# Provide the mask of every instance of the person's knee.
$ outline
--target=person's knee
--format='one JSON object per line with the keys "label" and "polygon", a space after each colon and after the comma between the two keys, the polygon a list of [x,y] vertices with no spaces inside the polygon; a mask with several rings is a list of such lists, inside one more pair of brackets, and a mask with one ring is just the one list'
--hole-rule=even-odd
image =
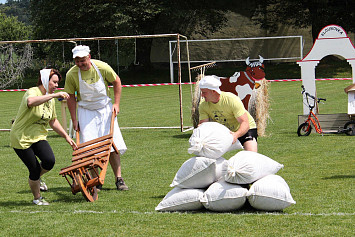
{"label": "person's knee", "polygon": [[40,159],[41,163],[40,164],[42,168],[48,171],[52,169],[54,167],[55,163],[55,157],[53,152],[50,146],[46,140],[43,140],[33,144],[32,146],[35,152],[36,156]]}
{"label": "person's knee", "polygon": [[41,167],[46,170],[48,171],[52,169],[54,167],[55,163],[55,159],[53,156],[51,159],[47,159],[41,162]]}

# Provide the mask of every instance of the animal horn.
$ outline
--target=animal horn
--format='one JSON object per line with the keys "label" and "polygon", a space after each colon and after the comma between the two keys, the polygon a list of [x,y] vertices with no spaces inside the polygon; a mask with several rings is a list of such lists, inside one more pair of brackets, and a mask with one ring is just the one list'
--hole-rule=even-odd
{"label": "animal horn", "polygon": [[249,56],[246,60],[246,64],[248,67],[250,63],[249,58]]}
{"label": "animal horn", "polygon": [[259,55],[259,61],[262,65],[264,59],[263,58],[263,57]]}

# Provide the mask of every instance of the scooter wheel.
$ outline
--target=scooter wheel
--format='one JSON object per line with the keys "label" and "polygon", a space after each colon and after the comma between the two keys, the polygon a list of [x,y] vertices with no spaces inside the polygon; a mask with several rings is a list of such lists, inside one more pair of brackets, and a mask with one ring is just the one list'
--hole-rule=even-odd
{"label": "scooter wheel", "polygon": [[309,123],[302,123],[298,128],[297,132],[298,136],[306,136],[310,135],[312,128]]}

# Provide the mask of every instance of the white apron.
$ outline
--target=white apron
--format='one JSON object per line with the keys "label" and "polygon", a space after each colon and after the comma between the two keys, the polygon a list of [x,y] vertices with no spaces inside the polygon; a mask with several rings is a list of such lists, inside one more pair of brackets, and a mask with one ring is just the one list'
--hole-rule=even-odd
{"label": "white apron", "polygon": [[98,74],[100,78],[96,83],[90,84],[89,84],[82,80],[80,67],[78,72],[79,82],[79,87],[81,99],[78,103],[79,106],[89,110],[95,110],[100,109],[106,106],[111,100],[107,95],[106,88],[103,77],[102,77],[101,73],[95,64],[91,60],[91,63],[94,68]]}
{"label": "white apron", "polygon": [[[82,143],[109,134],[110,128],[110,124],[112,113],[112,106],[111,99],[107,96],[106,87],[102,76],[99,70],[92,60],[91,63],[98,74],[100,78],[96,83],[89,84],[82,80],[80,68],[78,72],[79,84],[79,90],[81,99],[78,103],[78,119],[80,130],[80,142]],[[124,154],[127,149],[117,122],[117,116],[114,123],[114,129],[113,140],[117,148],[120,152],[120,154]]]}

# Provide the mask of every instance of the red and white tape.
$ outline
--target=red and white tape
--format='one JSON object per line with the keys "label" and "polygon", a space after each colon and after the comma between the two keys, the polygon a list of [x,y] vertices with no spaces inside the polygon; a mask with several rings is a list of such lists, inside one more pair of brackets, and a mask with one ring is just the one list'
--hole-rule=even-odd
{"label": "red and white tape", "polygon": [[[153,84],[143,84],[127,85],[122,85],[122,87],[138,87],[153,86],[171,85],[179,85],[180,83],[157,83]],[[191,84],[195,84],[193,83],[187,82],[185,83],[181,83],[183,85]]]}
{"label": "red and white tape", "polygon": [[[276,79],[274,80],[268,80],[271,82],[287,82],[298,81],[302,81],[302,79]],[[336,80],[350,80],[353,78],[321,78],[319,79],[314,79],[317,81],[321,81]]]}
{"label": "red and white tape", "polygon": [[[172,85],[179,85],[180,83],[156,83],[152,84],[140,84],[126,85],[122,85],[122,87],[138,87],[155,86]],[[10,92],[27,91],[27,89],[3,89],[5,90],[0,90],[0,92]],[[181,83],[182,85],[194,84],[196,83],[185,82],[187,83]],[[57,88],[57,90],[62,90],[65,88]],[[113,86],[108,86],[111,87]]]}
{"label": "red and white tape", "polygon": [[[179,85],[180,83],[156,83],[152,84],[140,84],[126,85],[122,85],[122,87],[140,87],[155,86],[174,85]],[[298,81],[302,81],[302,79],[276,79],[274,80],[268,80],[271,82],[287,82]],[[319,79],[315,79],[318,81],[337,80],[350,80],[353,78],[323,78]],[[0,92],[10,92],[27,91],[27,89],[3,89],[5,90],[0,90]],[[180,84],[184,85],[195,84],[195,82],[189,83],[191,82],[185,82],[187,83],[182,83]],[[65,88],[58,88],[58,90],[62,90]],[[111,85],[110,87],[112,87]]]}

